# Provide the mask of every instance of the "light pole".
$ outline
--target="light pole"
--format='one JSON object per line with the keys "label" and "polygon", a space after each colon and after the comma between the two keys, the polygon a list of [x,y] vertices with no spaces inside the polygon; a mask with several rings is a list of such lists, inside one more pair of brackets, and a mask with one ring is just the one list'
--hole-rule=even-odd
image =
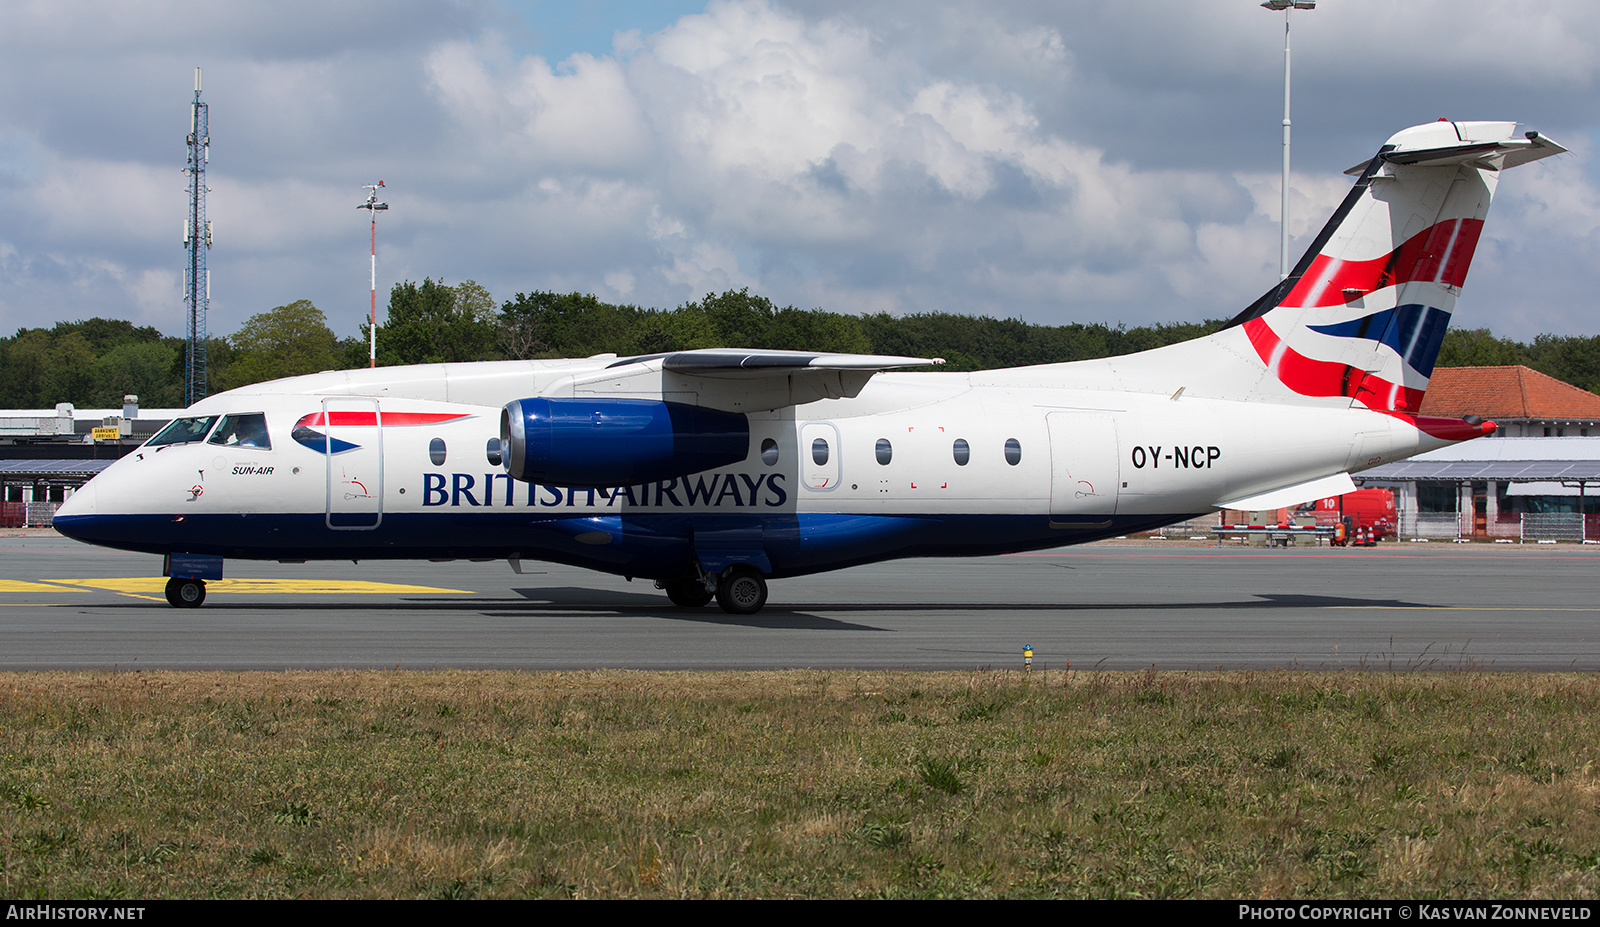
{"label": "light pole", "polygon": [[371,311],[369,322],[370,347],[369,352],[369,366],[375,368],[376,334],[376,287],[375,264],[375,246],[376,212],[389,209],[388,204],[377,202],[377,191],[385,186],[381,179],[376,185],[363,185],[369,192],[368,199],[357,207],[369,210],[371,221]]}
{"label": "light pole", "polygon": [[1282,170],[1282,183],[1280,217],[1280,280],[1286,279],[1289,274],[1289,194],[1291,129],[1290,108],[1290,14],[1293,9],[1310,10],[1315,8],[1316,0],[1268,0],[1259,4],[1264,8],[1275,11],[1283,11],[1285,15],[1284,91]]}

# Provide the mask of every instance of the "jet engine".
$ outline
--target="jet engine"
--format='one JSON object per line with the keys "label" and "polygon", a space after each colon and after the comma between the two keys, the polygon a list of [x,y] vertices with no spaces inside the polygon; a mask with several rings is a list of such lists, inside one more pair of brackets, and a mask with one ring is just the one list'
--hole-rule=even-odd
{"label": "jet engine", "polygon": [[749,427],[746,415],[673,402],[635,399],[563,399],[529,398],[509,402],[502,411],[500,431],[504,468],[515,480],[564,487],[600,487],[636,484],[678,477],[739,462],[748,457]]}

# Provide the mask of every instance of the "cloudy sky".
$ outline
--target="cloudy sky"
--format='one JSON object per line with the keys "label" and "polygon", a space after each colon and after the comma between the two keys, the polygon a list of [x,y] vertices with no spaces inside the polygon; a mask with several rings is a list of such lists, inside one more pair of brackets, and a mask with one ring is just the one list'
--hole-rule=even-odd
{"label": "cloudy sky", "polygon": [[[968,312],[1046,323],[1191,321],[1232,315],[1277,280],[1283,18],[1248,0],[1144,0],[1138,3],[779,0],[544,0],[282,0],[256,2],[6,0],[0,7],[0,332],[101,315],[181,333],[186,125],[197,65],[211,115],[210,216],[215,224],[210,331],[228,335],[251,313],[310,298],[342,335],[355,333],[368,308],[368,229],[361,185],[383,179],[392,209],[379,218],[379,290],[405,279],[478,280],[500,301],[529,290],[587,291],[607,300],[664,308],[725,288],[748,287],[780,304],[852,312]],[[1573,150],[1506,175],[1455,321],[1511,337],[1599,333],[1600,170],[1592,156],[1600,136],[1600,19],[1585,0],[1511,4],[1461,0],[1324,0],[1294,22],[1294,169],[1290,226],[1299,252],[1349,186],[1341,170],[1368,158],[1393,131],[1435,118],[1520,120]]]}

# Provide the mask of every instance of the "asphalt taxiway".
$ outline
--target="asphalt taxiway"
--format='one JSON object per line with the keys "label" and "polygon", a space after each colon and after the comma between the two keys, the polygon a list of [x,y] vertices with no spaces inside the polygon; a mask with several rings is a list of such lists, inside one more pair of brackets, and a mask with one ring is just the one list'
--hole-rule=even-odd
{"label": "asphalt taxiway", "polygon": [[1034,648],[1034,667],[1091,669],[1600,670],[1600,546],[1390,544],[1375,550],[1260,550],[1215,546],[1120,547],[1104,544],[1036,554],[955,560],[911,560],[771,583],[769,606],[755,617],[732,617],[715,608],[677,609],[652,585],[555,565],[525,563],[522,576],[497,563],[342,562],[290,564],[231,561],[200,609],[173,609],[163,599],[159,557],[103,550],[49,535],[0,538],[0,669],[500,668],[505,669],[933,668],[1022,667],[1023,647]]}

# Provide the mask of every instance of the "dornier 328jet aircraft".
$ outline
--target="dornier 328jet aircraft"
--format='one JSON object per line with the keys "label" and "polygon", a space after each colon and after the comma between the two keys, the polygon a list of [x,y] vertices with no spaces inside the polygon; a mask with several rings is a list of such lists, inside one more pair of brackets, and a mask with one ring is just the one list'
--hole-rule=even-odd
{"label": "dornier 328jet aircraft", "polygon": [[1417,412],[1502,169],[1565,151],[1536,133],[1514,134],[1515,123],[1438,121],[1396,133],[1356,174],[1356,184],[1289,276],[1213,336],[1123,357],[973,373],[884,372],[938,360],[757,350],[700,350],[646,356],[432,365],[323,372],[212,395],[76,492],[54,518],[63,534],[94,544],[166,555],[167,597],[176,606],[198,606],[226,558],[285,560],[395,558],[545,560],[655,580],[675,604],[751,615],[767,602],[767,581],[899,557],[983,555],[1077,544],[1197,517],[1219,508],[1270,509],[1349,491],[1352,472],[1493,432],[1493,422],[1421,417]]}

